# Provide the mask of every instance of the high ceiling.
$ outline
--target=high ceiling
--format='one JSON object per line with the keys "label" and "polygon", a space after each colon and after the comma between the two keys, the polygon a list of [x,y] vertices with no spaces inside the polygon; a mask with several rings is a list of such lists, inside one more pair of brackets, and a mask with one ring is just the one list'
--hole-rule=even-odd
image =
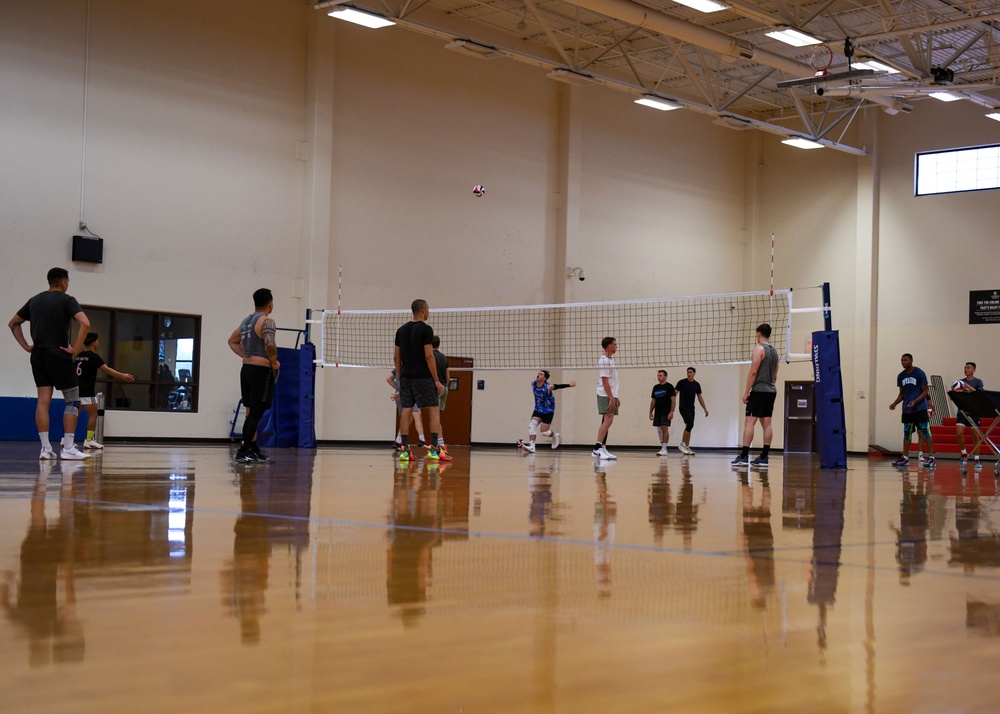
{"label": "high ceiling", "polygon": [[[451,49],[485,59],[505,58],[535,65],[563,81],[600,84],[636,95],[653,94],[715,117],[732,128],[757,128],[779,134],[805,136],[853,153],[862,152],[840,141],[859,107],[874,103],[890,113],[909,112],[914,101],[931,101],[930,92],[946,90],[984,107],[984,113],[1000,108],[1000,16],[1000,0],[720,0],[727,8],[707,14],[670,0],[444,0],[349,0],[317,3],[317,8],[345,5],[394,19],[401,27],[439,38]],[[853,44],[852,71],[862,61],[875,60],[899,73],[881,73],[852,79],[836,78],[849,70],[844,40]],[[822,41],[822,45],[794,47],[765,34],[789,26]],[[821,82],[788,87],[779,83],[813,77],[829,63]]]}

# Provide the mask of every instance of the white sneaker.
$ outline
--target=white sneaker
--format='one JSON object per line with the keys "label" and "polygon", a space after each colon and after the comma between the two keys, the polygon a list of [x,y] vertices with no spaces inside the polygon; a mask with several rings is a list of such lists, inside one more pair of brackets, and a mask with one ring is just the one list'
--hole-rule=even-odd
{"label": "white sneaker", "polygon": [[668,454],[667,450],[665,446],[661,446],[660,450],[657,453],[658,456],[667,456]]}
{"label": "white sneaker", "polygon": [[95,440],[88,440],[83,443],[83,448],[88,449],[94,449],[101,450],[104,448],[102,444],[99,443]]}
{"label": "white sneaker", "polygon": [[617,456],[610,453],[606,448],[607,447],[602,447],[599,451],[599,458],[605,460],[616,460]]}
{"label": "white sneaker", "polygon": [[558,432],[554,432],[553,438],[551,446],[552,449],[557,449],[560,444],[560,435]]}
{"label": "white sneaker", "polygon": [[39,460],[54,460],[58,457],[55,452],[52,448],[43,447],[40,453]]}
{"label": "white sneaker", "polygon": [[535,446],[534,442],[524,442],[523,447],[527,452],[531,453],[535,453]]}
{"label": "white sneaker", "polygon": [[91,455],[78,450],[74,444],[70,449],[63,448],[60,455],[63,460],[83,460],[91,457]]}

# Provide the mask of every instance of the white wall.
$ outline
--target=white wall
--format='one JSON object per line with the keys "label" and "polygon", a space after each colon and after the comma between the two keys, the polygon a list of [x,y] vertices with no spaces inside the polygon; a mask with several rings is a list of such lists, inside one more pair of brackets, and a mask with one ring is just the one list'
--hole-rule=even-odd
{"label": "white wall", "polygon": [[[305,308],[335,307],[341,265],[344,308],[403,308],[418,296],[439,307],[629,299],[767,289],[770,276],[770,234],[776,234],[775,281],[777,288],[833,284],[834,326],[841,331],[850,449],[898,441],[896,415],[888,412],[900,352],[910,351],[928,372],[957,376],[965,359],[976,360],[989,387],[997,326],[966,326],[967,290],[987,288],[997,203],[993,192],[915,199],[912,195],[913,151],[996,141],[996,127],[978,107],[919,102],[912,116],[887,117],[876,109],[861,114],[851,131],[869,146],[869,158],[784,147],[772,136],[732,131],[685,111],[661,113],[636,106],[626,96],[598,87],[570,87],[545,79],[543,71],[506,60],[486,62],[446,52],[441,42],[395,28],[374,32],[333,21],[297,0],[249,2],[240,14],[219,0],[167,2],[96,0],[91,4],[84,219],[106,239],[104,265],[70,265],[68,244],[80,218],[86,4],[10,1],[0,7],[0,238],[8,266],[0,275],[9,314],[44,286],[44,273],[55,264],[72,269],[71,290],[83,303],[203,315],[199,414],[110,413],[106,433],[116,436],[224,436],[238,395],[237,364],[224,341],[248,309],[253,288],[273,288],[279,325],[301,326]],[[386,439],[393,416],[382,370],[326,370],[320,376],[319,437],[325,439]],[[529,373],[479,373],[488,386],[474,397],[473,440],[505,442],[522,435],[530,408]],[[695,445],[729,446],[739,437],[744,369],[702,366],[698,371],[712,415],[695,431]],[[597,427],[593,370],[553,375],[581,386],[559,394],[559,428],[568,443],[590,443]],[[653,442],[646,414],[655,368],[622,373],[624,409],[612,432],[612,444]],[[8,339],[0,395],[34,394],[26,359]],[[796,318],[791,347],[800,352],[821,318]],[[785,365],[781,381],[811,376],[806,365]],[[587,282],[565,280],[569,265],[585,268]],[[798,305],[820,301],[804,291],[795,296]],[[477,182],[488,188],[482,200],[470,193]],[[663,365],[679,380],[686,365]],[[779,405],[775,445],[781,445]]]}

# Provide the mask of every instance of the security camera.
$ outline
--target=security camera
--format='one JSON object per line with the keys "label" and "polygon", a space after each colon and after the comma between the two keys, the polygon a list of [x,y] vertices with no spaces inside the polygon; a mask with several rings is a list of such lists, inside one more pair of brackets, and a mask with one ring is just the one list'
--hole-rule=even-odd
{"label": "security camera", "polygon": [[580,281],[584,281],[585,277],[584,270],[579,267],[567,267],[566,274],[568,279],[575,277]]}
{"label": "security camera", "polygon": [[813,90],[815,95],[818,96],[822,97],[825,93],[825,91],[824,87],[820,85],[816,85]]}
{"label": "security camera", "polygon": [[585,280],[585,275],[583,269],[579,269],[577,276],[578,278],[581,282]]}

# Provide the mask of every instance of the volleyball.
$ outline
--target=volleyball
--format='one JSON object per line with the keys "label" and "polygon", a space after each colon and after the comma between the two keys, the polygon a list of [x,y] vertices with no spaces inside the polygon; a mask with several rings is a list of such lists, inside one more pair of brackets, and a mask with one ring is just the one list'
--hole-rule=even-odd
{"label": "volleyball", "polygon": [[481,185],[475,185],[473,188],[473,194],[477,197],[482,197],[485,193],[485,187]]}
{"label": "volleyball", "polygon": [[962,380],[956,380],[951,387],[951,391],[955,391],[960,392],[965,391],[965,382]]}

